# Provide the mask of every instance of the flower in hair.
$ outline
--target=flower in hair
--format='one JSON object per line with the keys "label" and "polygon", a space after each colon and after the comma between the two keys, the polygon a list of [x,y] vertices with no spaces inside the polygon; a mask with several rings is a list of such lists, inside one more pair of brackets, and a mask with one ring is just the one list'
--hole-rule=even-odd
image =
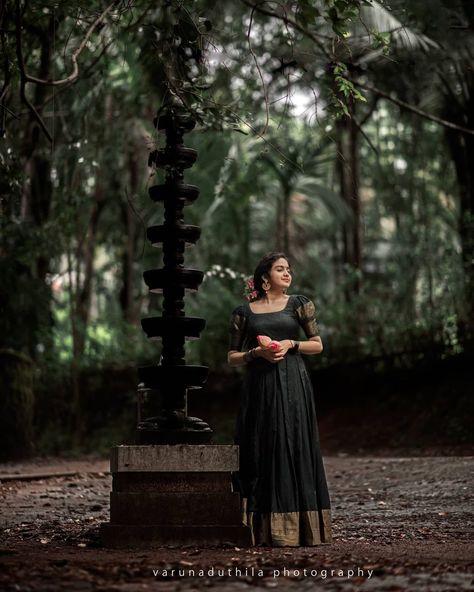
{"label": "flower in hair", "polygon": [[245,279],[245,283],[244,294],[245,298],[249,301],[255,300],[257,298],[258,294],[258,293],[255,289],[254,283],[253,276],[249,276],[249,277]]}

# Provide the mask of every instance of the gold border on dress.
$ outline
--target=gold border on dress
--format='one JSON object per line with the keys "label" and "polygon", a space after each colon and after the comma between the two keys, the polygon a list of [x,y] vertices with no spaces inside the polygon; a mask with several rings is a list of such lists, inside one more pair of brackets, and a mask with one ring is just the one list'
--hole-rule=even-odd
{"label": "gold border on dress", "polygon": [[243,497],[241,501],[241,511],[242,523],[251,528],[252,545],[279,546],[312,546],[332,543],[332,533],[331,510],[327,509],[289,512],[270,512],[264,513],[247,511],[247,498]]}

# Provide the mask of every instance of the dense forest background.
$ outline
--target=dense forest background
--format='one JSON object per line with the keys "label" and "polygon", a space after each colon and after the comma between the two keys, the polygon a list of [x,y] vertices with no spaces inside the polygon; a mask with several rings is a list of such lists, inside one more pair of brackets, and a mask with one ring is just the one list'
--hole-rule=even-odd
{"label": "dense forest background", "polygon": [[184,140],[200,157],[184,178],[200,187],[200,198],[185,210],[185,221],[203,227],[198,245],[186,251],[185,265],[207,272],[198,293],[186,296],[186,312],[208,320],[200,340],[187,343],[187,361],[211,367],[207,391],[188,403],[219,428],[216,442],[229,442],[240,373],[226,366],[230,311],[244,300],[244,283],[265,251],[285,250],[295,271],[291,293],[303,293],[315,300],[325,353],[307,360],[321,391],[322,414],[341,406],[345,396],[367,394],[367,376],[377,376],[377,397],[420,395],[420,407],[399,403],[414,423],[420,423],[419,407],[436,409],[450,443],[468,443],[467,412],[474,323],[474,37],[474,4],[468,0],[386,0],[331,0],[288,2],[206,1],[26,2],[8,1],[1,7],[0,164],[0,381],[4,446],[19,453],[105,450],[133,430],[137,365],[159,361],[160,343],[146,341],[139,319],[161,310],[160,296],[147,293],[142,271],[161,266],[161,252],[146,241],[146,227],[162,220],[162,209],[148,198],[148,190],[162,175],[148,166],[148,153],[165,142],[152,123],[166,96],[178,96],[199,124]]}

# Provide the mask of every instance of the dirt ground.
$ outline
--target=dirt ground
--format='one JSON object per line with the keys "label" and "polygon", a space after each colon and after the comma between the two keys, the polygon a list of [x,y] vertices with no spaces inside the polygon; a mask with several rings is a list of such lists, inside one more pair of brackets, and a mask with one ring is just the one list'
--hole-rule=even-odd
{"label": "dirt ground", "polygon": [[112,550],[101,547],[98,533],[99,523],[108,521],[111,480],[107,459],[74,460],[42,459],[29,463],[0,465],[0,590],[7,592],[37,591],[54,592],[58,590],[120,592],[191,590],[216,587],[230,591],[271,588],[340,591],[474,591],[473,493],[474,456],[410,456],[391,452],[391,456],[376,455],[356,457],[342,454],[324,457],[332,505],[334,542],[329,546],[290,548],[186,547],[149,550]]}

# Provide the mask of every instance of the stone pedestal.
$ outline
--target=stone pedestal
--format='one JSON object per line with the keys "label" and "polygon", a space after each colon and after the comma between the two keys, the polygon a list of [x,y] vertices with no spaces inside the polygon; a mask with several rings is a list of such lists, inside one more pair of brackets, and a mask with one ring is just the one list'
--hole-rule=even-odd
{"label": "stone pedestal", "polygon": [[179,444],[174,445],[126,445],[114,447],[111,454],[111,471],[113,478],[111,500],[110,523],[101,524],[101,538],[105,546],[114,548],[194,545],[209,546],[228,544],[239,546],[251,546],[250,528],[243,524],[241,519],[240,494],[232,491],[231,471],[237,471],[239,466],[238,445],[193,445]]}

